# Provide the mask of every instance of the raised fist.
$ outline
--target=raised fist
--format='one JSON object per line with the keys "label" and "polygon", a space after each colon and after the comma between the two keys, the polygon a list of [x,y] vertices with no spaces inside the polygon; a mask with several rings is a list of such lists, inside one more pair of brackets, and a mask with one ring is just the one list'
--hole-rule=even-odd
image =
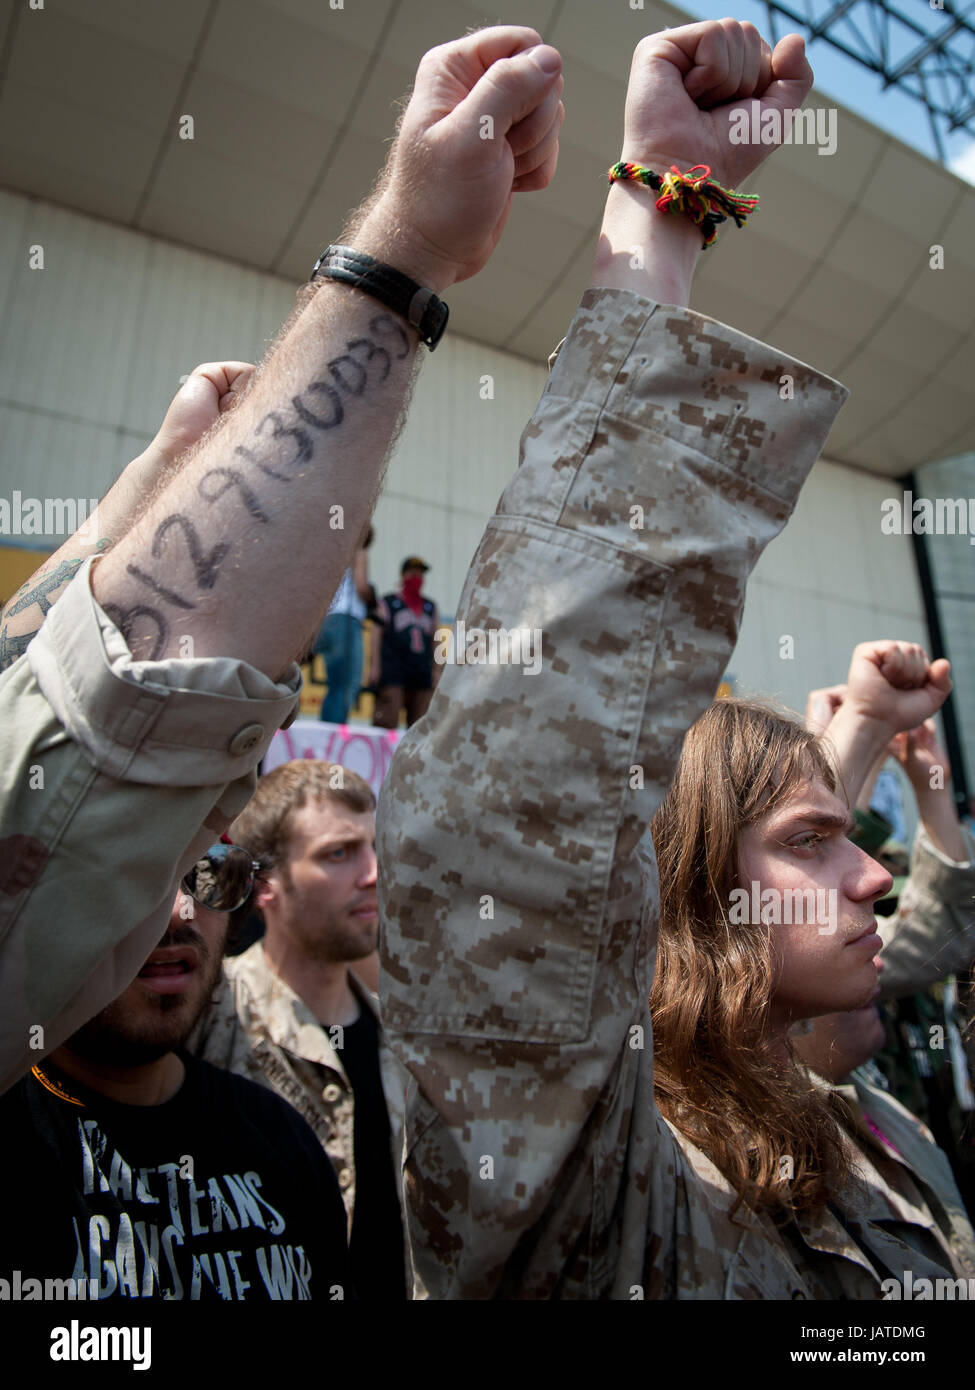
{"label": "raised fist", "polygon": [[916,644],[887,640],[859,644],[854,650],[846,685],[845,703],[857,713],[889,728],[891,734],[915,728],[936,713],[951,692],[950,663],[943,658],[930,663],[924,650]]}
{"label": "raised fist", "polygon": [[913,784],[919,784],[926,788],[931,787],[931,772],[938,767],[941,771],[940,785],[944,786],[951,780],[951,767],[946,753],[939,742],[934,721],[929,719],[920,726],[907,731],[898,732],[890,743],[888,751],[898,761]]}
{"label": "raised fist", "polygon": [[198,441],[219,418],[236,404],[255,369],[252,364],[236,361],[197,365],[177,392],[155,437],[146,452],[154,451],[169,465],[182,453]]}
{"label": "raised fist", "polygon": [[363,224],[374,237],[378,221],[382,229],[393,228],[389,253],[393,264],[439,292],[477,272],[487,262],[503,231],[514,192],[545,188],[554,173],[563,116],[561,58],[532,28],[502,26],[483,30],[429,51],[420,62],[413,93],[402,119],[377,201]]}
{"label": "raised fist", "polygon": [[806,727],[817,734],[821,733],[827,728],[836,712],[845,700],[847,691],[845,684],[815,689],[808,693],[805,714]]}
{"label": "raised fist", "polygon": [[660,174],[676,163],[682,171],[696,164],[708,164],[716,181],[741,192],[739,185],[772,151],[774,146],[756,142],[745,144],[733,143],[730,137],[735,106],[756,99],[762,112],[772,109],[782,112],[799,109],[812,86],[813,72],[805,57],[804,40],[797,34],[786,35],[772,50],[752,24],[731,19],[695,23],[660,32],[641,40],[634,53],[626,99],[622,159],[647,166]]}

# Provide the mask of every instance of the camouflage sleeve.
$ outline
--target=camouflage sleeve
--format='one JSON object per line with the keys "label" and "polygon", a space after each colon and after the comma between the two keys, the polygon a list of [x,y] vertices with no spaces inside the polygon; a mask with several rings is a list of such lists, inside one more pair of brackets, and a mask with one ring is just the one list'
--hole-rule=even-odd
{"label": "camouflage sleeve", "polygon": [[666,1214],[647,1210],[663,1189],[650,1179],[659,1130],[651,1123],[649,996],[657,903],[656,871],[645,831],[671,780],[683,734],[712,698],[736,640],[747,576],[765,545],[781,529],[846,393],[837,383],[714,321],[619,290],[587,291],[521,446],[521,463],[480,543],[459,604],[454,649],[428,715],[402,740],[381,793],[382,1015],[392,1042],[411,1073],[405,1180],[419,1289],[433,1297],[602,1296],[617,1278],[620,1240],[642,1243]]}
{"label": "camouflage sleeve", "polygon": [[913,849],[910,873],[900,897],[898,911],[890,918],[878,918],[878,928],[884,940],[881,980],[882,998],[892,999],[919,991],[951,974],[967,969],[975,957],[975,842],[967,829],[962,831],[968,854],[968,863],[955,864],[936,851],[922,828],[918,833]]}
{"label": "camouflage sleeve", "polygon": [[207,1004],[199,1016],[183,1046],[191,1054],[221,1068],[246,1074],[241,1065],[249,1050],[249,1041],[238,1013],[234,983],[229,977],[226,960]]}

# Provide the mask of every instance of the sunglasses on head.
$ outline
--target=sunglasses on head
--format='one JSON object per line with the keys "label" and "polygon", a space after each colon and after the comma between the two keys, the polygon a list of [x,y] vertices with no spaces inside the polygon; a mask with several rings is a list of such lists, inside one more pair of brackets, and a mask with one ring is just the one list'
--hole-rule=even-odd
{"label": "sunglasses on head", "polygon": [[212,910],[230,912],[242,906],[251,892],[260,864],[254,860],[248,851],[224,838],[221,842],[212,846],[190,869],[182,881],[183,890],[198,903]]}

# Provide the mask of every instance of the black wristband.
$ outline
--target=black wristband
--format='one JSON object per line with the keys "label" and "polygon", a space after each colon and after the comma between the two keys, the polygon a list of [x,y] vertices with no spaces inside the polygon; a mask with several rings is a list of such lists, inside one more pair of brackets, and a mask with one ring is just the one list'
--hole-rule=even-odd
{"label": "black wristband", "polygon": [[429,289],[422,287],[405,275],[367,255],[347,246],[329,245],[315,263],[310,278],[323,277],[349,284],[369,294],[403,316],[418,333],[422,342],[432,351],[440,341],[446,326],[449,314],[448,306]]}

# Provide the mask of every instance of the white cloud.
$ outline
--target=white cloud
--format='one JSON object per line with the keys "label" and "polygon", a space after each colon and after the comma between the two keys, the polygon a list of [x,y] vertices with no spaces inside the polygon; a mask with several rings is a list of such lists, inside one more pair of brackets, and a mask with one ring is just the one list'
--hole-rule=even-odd
{"label": "white cloud", "polygon": [[974,142],[948,163],[948,168],[959,177],[975,185],[975,142]]}

